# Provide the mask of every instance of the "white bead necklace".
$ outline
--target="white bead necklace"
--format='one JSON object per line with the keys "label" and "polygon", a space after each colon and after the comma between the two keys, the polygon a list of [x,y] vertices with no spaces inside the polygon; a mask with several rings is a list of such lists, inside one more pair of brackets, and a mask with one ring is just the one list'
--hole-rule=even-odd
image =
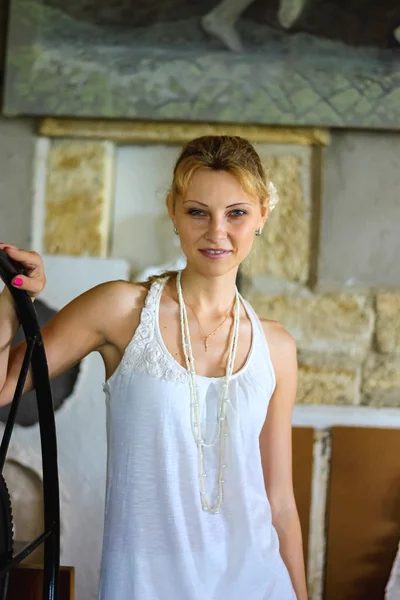
{"label": "white bead necklace", "polygon": [[[240,318],[240,301],[237,288],[235,293],[234,320],[230,335],[227,364],[217,416],[217,432],[214,439],[210,442],[206,443],[201,432],[201,425],[194,359],[192,350],[189,327],[186,309],[183,297],[181,282],[181,270],[177,276],[176,281],[180,312],[181,335],[183,351],[189,378],[191,427],[193,436],[198,452],[198,472],[201,504],[203,510],[212,513],[218,513],[223,500],[223,473],[226,466],[225,461],[225,447],[227,434],[226,429],[226,410],[228,401],[229,383],[233,372],[237,349]],[[203,448],[214,446],[220,439],[218,484],[218,494],[215,504],[211,505],[208,501],[205,488],[204,455]]]}

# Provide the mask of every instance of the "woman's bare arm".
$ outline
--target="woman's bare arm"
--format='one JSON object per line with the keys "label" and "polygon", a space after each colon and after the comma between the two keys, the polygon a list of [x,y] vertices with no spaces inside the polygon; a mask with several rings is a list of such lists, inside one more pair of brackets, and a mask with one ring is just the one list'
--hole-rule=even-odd
{"label": "woman's bare arm", "polygon": [[[41,330],[51,379],[64,372],[77,363],[94,350],[99,350],[102,345],[108,343],[108,337],[112,337],[113,315],[117,305],[120,301],[120,292],[129,283],[120,281],[115,281],[96,286],[75,299],[58,312]],[[8,403],[12,400],[26,347],[26,343],[22,342],[10,351],[6,377],[0,392],[0,406]],[[29,372],[24,389],[24,393],[32,389],[32,378]]]}
{"label": "woman's bare arm", "polygon": [[273,523],[279,538],[281,555],[289,572],[296,595],[298,600],[307,600],[307,594],[301,529],[293,489],[292,464],[292,411],[295,400],[297,387],[297,356],[295,342],[288,332],[277,322],[263,321],[263,327],[269,346],[276,377],[276,387],[269,406],[266,420],[260,436],[260,447],[267,493],[271,507]]}
{"label": "woman's bare arm", "polygon": [[[54,378],[76,364],[94,350],[99,350],[103,356],[112,357],[109,362],[118,362],[128,329],[134,324],[140,311],[145,291],[143,287],[124,281],[112,281],[94,287],[71,302],[56,314],[42,329],[42,335],[47,358],[50,378]],[[0,296],[0,406],[12,401],[26,348],[25,341],[10,349],[18,327],[18,322],[10,293],[6,288]],[[20,276],[22,284],[19,288],[24,290],[34,299],[43,289],[46,281],[42,259],[37,253],[24,251],[10,246],[6,252],[15,260],[22,263],[27,270],[27,275]],[[32,377],[29,371],[24,388],[24,393],[32,389]]]}

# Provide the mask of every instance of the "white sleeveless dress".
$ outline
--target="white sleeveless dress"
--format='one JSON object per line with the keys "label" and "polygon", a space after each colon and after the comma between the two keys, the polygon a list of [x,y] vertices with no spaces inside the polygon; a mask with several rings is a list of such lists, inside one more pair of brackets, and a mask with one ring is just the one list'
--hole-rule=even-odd
{"label": "white sleeveless dress", "polygon": [[[275,386],[275,378],[267,343],[259,319],[249,304],[241,298],[252,324],[252,345],[246,364],[231,378],[227,416],[224,498],[220,513],[212,514],[202,511],[199,493],[197,451],[190,425],[190,398],[187,372],[167,350],[160,332],[158,314],[164,281],[151,284],[141,316],[140,323],[116,371],[103,386],[106,395],[108,452],[104,535],[99,600],[296,600],[290,578],[279,552],[278,536],[271,522],[271,509],[266,495],[259,446],[259,436]],[[223,379],[197,376],[205,439],[212,439],[216,421],[219,388]],[[215,500],[219,444],[204,450],[209,500]]]}

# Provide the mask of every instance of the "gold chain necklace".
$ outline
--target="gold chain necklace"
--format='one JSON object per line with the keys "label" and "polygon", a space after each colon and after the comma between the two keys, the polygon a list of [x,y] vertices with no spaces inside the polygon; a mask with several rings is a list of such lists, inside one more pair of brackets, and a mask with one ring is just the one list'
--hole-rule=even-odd
{"label": "gold chain necklace", "polygon": [[190,307],[198,323],[201,334],[201,336],[200,336],[203,341],[205,351],[207,351],[208,347],[208,338],[214,335],[224,324],[229,316],[235,302],[235,297],[233,301],[229,308],[225,317],[218,327],[208,334],[209,335],[204,334],[204,330],[202,328],[198,318],[195,312],[192,307]]}

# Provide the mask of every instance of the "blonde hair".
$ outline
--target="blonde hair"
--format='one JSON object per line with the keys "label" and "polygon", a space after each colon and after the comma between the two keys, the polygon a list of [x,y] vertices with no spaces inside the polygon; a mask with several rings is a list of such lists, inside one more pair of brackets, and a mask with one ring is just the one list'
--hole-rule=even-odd
{"label": "blonde hair", "polygon": [[[249,141],[239,136],[229,136],[225,135],[215,136],[210,135],[197,138],[187,143],[183,148],[176,162],[173,173],[173,180],[165,201],[174,208],[178,197],[184,196],[190,181],[195,173],[201,169],[228,172],[237,179],[245,193],[259,201],[263,206],[269,198],[267,177],[259,155]],[[148,283],[175,276],[178,271],[167,271],[161,274],[151,276],[147,279]]]}
{"label": "blonde hair", "polygon": [[173,174],[173,180],[167,196],[167,202],[171,202],[174,207],[178,197],[185,195],[189,183],[194,174],[201,169],[207,169],[217,171],[226,171],[237,179],[245,193],[258,199],[260,204],[264,204],[269,196],[268,191],[266,174],[259,156],[250,141],[238,136],[205,136],[194,139],[186,144],[176,162]]}

